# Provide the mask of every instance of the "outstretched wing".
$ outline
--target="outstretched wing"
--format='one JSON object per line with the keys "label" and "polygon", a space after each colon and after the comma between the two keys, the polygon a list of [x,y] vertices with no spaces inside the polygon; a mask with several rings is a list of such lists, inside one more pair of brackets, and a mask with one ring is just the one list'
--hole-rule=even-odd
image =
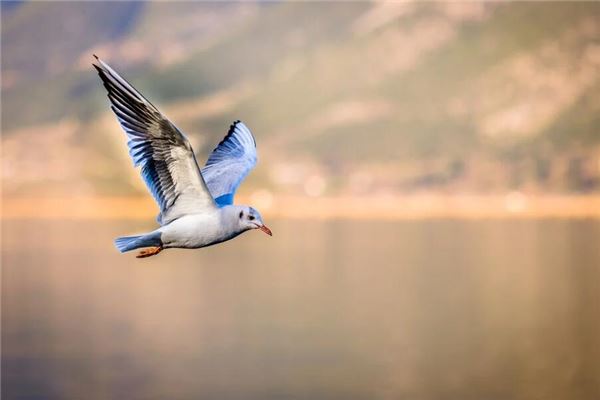
{"label": "outstretched wing", "polygon": [[233,198],[238,187],[249,172],[255,165],[257,161],[256,142],[250,130],[240,121],[236,121],[231,125],[227,134],[210,155],[205,166],[202,169],[202,174],[213,197],[219,206],[233,204]]}
{"label": "outstretched wing", "polygon": [[93,64],[97,71],[108,93],[112,109],[128,137],[128,147],[135,166],[141,166],[141,174],[160,209],[158,221],[162,226],[184,215],[203,212],[217,207],[203,179],[196,161],[192,147],[186,137],[167,119],[161,114],[159,110],[108,65],[96,57],[100,65]]}

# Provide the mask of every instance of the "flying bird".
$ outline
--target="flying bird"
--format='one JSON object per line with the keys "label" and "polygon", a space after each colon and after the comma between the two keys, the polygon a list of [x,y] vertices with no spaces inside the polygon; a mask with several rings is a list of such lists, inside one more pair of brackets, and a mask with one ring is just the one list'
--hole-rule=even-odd
{"label": "flying bird", "polygon": [[111,108],[127,136],[129,151],[135,167],[140,167],[140,173],[159,207],[160,212],[157,218],[160,227],[154,231],[140,235],[119,237],[114,242],[120,253],[143,248],[138,254],[138,258],[153,256],[168,248],[201,248],[229,240],[248,230],[259,229],[272,237],[272,231],[265,225],[259,212],[250,206],[232,204],[237,188],[257,162],[256,142],[250,130],[240,121],[235,121],[223,139],[212,152],[203,168],[199,168],[193,149],[184,134],[171,122],[146,98],[107,64],[94,55],[99,64],[93,64],[107,90]]}

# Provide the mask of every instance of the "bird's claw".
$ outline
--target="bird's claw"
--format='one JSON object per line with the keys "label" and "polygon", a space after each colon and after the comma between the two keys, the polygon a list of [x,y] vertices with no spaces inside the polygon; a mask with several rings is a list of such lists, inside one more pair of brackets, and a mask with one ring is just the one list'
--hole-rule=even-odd
{"label": "bird's claw", "polygon": [[136,257],[137,258],[144,258],[156,255],[162,251],[162,247],[151,247],[140,251]]}

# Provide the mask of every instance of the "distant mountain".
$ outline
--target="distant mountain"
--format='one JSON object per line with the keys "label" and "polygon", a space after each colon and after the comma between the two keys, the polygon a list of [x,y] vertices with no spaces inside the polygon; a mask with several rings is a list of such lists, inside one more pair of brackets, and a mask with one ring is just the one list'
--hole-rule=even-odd
{"label": "distant mountain", "polygon": [[3,2],[3,4],[15,4],[11,7],[3,8],[2,28],[3,52],[6,56],[2,61],[3,70],[11,72],[26,80],[42,81],[56,75],[73,70],[74,66],[73,60],[77,60],[86,49],[101,43],[122,40],[138,23],[137,19],[143,10],[144,2],[116,2],[108,5],[102,2],[23,2],[9,3]]}
{"label": "distant mountain", "polygon": [[[115,146],[97,146],[103,130],[119,131],[108,118],[105,96],[89,66],[94,51],[117,68],[185,130],[205,154],[220,137],[232,119],[244,118],[258,136],[263,157],[280,166],[278,173],[259,170],[255,183],[278,190],[302,190],[306,177],[319,176],[331,191],[394,190],[435,190],[492,191],[517,189],[539,191],[599,190],[600,186],[600,24],[600,2],[547,3],[299,3],[171,3],[156,2],[66,3],[25,3],[2,9],[2,120],[4,137],[20,145],[19,134],[62,121],[74,129],[69,139],[104,166],[117,156],[120,136],[111,133]],[[103,193],[131,187],[116,171],[110,172],[81,171],[81,180]]]}

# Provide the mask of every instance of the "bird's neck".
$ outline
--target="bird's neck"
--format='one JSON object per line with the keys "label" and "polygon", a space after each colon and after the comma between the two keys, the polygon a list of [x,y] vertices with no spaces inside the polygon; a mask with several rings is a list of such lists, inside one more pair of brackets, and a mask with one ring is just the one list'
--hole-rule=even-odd
{"label": "bird's neck", "polygon": [[240,212],[244,210],[244,206],[232,205],[227,205],[220,208],[221,217],[222,225],[228,232],[235,232],[238,234],[248,230],[248,228],[241,225],[239,216]]}

